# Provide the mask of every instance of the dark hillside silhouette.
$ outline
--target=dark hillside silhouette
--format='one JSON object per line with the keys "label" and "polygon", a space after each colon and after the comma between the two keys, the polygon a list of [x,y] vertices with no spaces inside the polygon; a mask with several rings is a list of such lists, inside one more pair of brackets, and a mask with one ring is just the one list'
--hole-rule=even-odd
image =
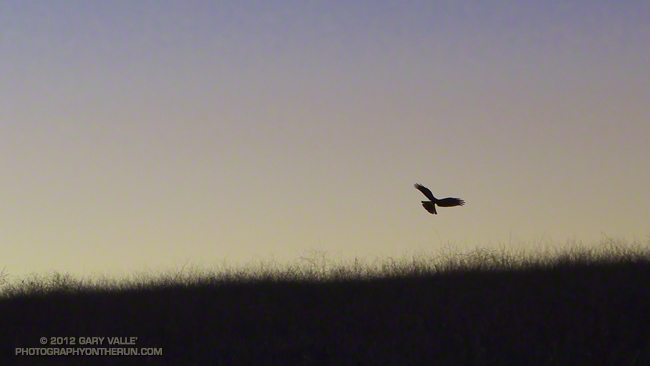
{"label": "dark hillside silhouette", "polygon": [[[162,283],[123,289],[72,287],[22,293],[16,291],[0,299],[0,365],[455,365],[650,365],[650,257],[637,255],[612,255],[606,258],[563,257],[550,262],[513,265],[505,258],[480,254],[480,261],[436,271],[411,265],[386,272],[384,276],[335,276],[329,279],[317,279],[294,273],[283,273],[255,278],[198,278],[188,283]],[[106,357],[60,356],[21,357],[13,355],[16,347],[41,347],[39,337],[114,336],[137,337],[136,347],[163,348],[163,356],[116,356]]]}

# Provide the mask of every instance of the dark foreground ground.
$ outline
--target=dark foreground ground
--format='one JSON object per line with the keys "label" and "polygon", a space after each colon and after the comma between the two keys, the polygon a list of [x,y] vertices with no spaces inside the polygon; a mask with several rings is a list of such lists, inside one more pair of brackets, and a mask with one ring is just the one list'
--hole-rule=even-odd
{"label": "dark foreground ground", "polygon": [[[170,285],[128,290],[106,290],[60,291],[0,297],[0,365],[379,365],[650,365],[650,260],[637,258],[564,263],[516,269],[465,270],[414,274],[381,279],[287,280],[276,279],[221,282],[208,280],[191,285]],[[162,356],[16,356],[16,348],[52,349],[57,347],[73,349],[92,348],[136,349],[145,352],[162,350]],[[102,345],[80,345],[87,337],[116,337],[129,344],[111,346],[105,338]],[[47,337],[45,346],[41,344],[40,337]]]}

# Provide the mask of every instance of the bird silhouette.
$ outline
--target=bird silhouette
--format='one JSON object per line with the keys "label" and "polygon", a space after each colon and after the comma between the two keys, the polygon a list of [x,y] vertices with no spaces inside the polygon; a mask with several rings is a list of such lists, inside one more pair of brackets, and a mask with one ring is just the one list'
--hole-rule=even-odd
{"label": "bird silhouette", "polygon": [[461,206],[465,204],[464,200],[457,198],[452,197],[441,199],[436,199],[428,188],[416,183],[414,187],[423,193],[430,201],[421,201],[423,206],[429,213],[433,214],[437,214],[436,210],[435,205],[442,207],[448,207]]}

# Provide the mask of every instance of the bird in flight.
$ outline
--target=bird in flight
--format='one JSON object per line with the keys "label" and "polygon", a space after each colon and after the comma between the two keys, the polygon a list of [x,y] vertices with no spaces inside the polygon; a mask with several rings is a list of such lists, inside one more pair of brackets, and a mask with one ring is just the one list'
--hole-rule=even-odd
{"label": "bird in flight", "polygon": [[428,188],[416,183],[414,187],[423,193],[430,201],[421,201],[423,206],[429,213],[433,214],[437,214],[435,206],[436,204],[441,207],[448,207],[461,206],[465,204],[464,200],[457,198],[452,197],[440,199],[436,199]]}

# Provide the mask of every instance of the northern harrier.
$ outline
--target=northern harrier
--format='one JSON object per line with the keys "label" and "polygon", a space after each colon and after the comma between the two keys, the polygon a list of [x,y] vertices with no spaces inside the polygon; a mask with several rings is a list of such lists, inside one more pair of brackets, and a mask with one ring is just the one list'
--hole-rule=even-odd
{"label": "northern harrier", "polygon": [[448,207],[461,206],[465,204],[464,200],[457,198],[452,197],[441,199],[436,199],[433,195],[429,189],[419,184],[415,184],[414,187],[423,193],[430,201],[421,201],[423,206],[429,213],[433,214],[437,214],[435,206],[436,204],[441,207]]}

